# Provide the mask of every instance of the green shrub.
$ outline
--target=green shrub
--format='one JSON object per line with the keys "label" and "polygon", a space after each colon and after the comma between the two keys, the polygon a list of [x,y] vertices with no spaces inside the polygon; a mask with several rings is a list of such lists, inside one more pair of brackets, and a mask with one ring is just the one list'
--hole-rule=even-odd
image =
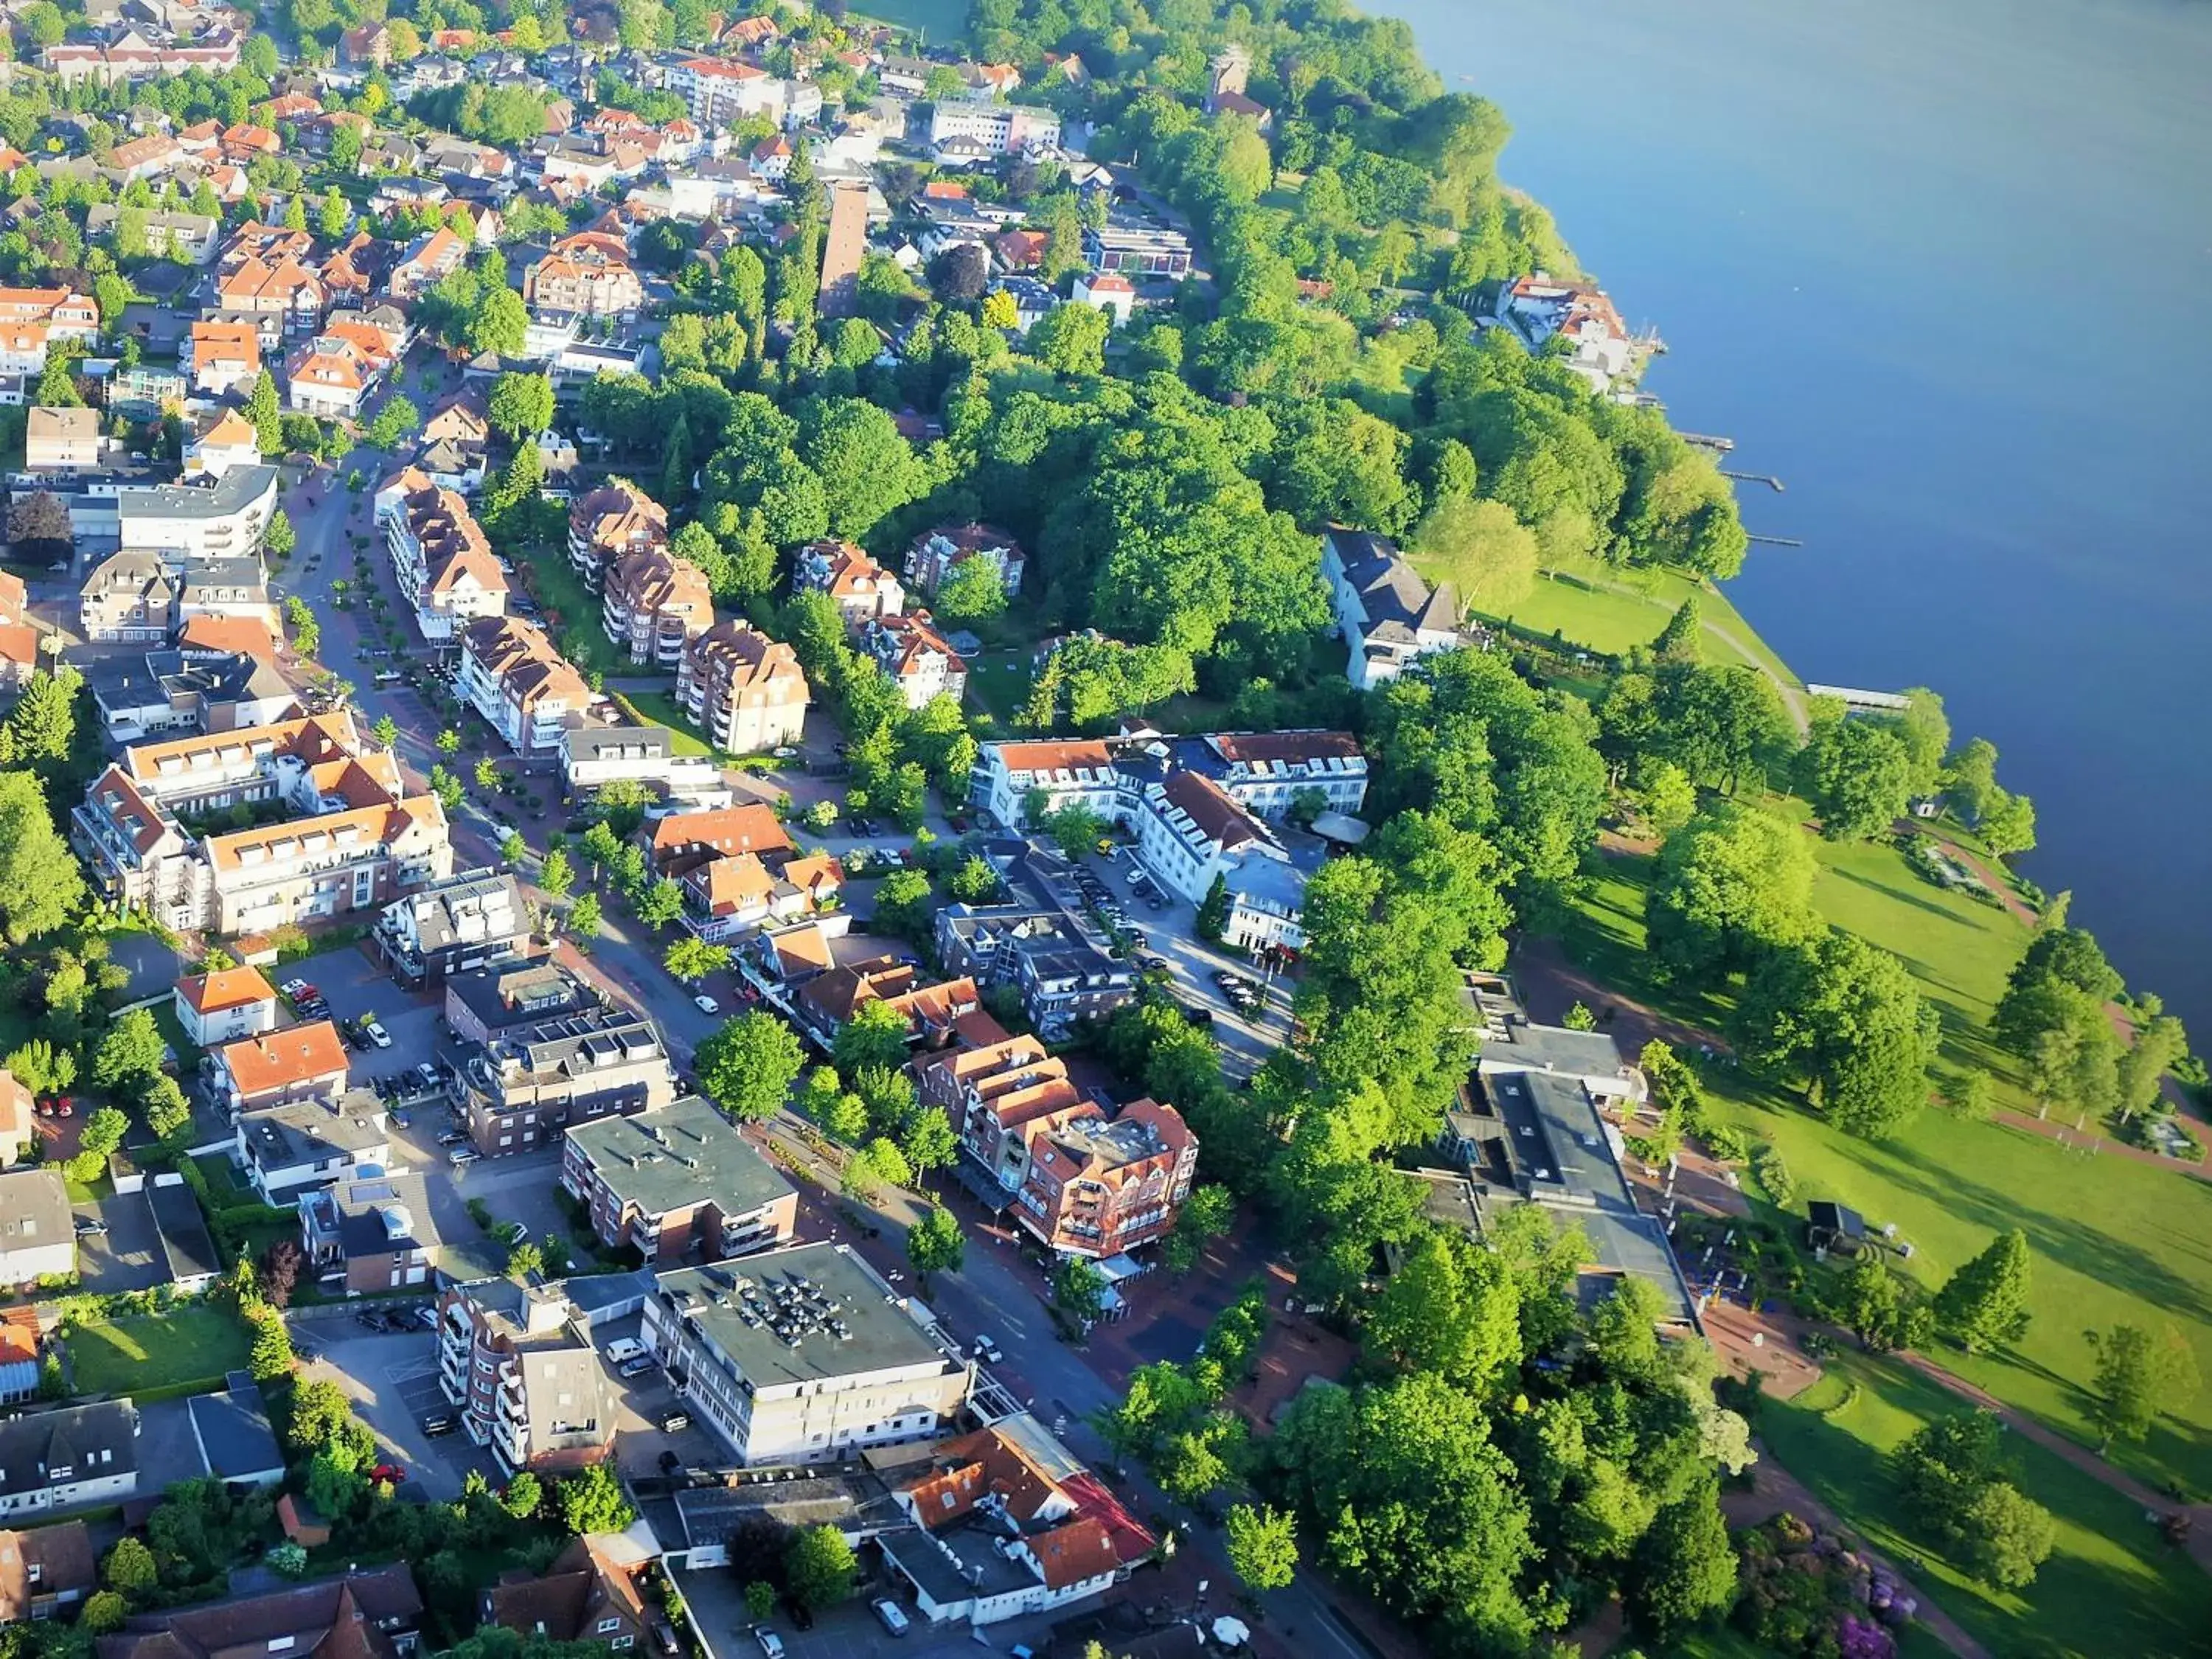
{"label": "green shrub", "polygon": [[1754,1177],[1776,1207],[1786,1210],[1792,1206],[1796,1191],[1794,1181],[1778,1150],[1770,1144],[1762,1144],[1753,1157],[1752,1168]]}

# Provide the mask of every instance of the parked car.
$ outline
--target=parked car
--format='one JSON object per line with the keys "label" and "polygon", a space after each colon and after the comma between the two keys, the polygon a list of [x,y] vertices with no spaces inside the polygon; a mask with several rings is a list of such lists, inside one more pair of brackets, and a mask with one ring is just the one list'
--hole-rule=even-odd
{"label": "parked car", "polygon": [[617,1375],[625,1379],[635,1377],[654,1369],[656,1362],[648,1355],[641,1354],[623,1363],[617,1367]]}
{"label": "parked car", "polygon": [[396,1486],[404,1483],[408,1473],[404,1466],[388,1462],[377,1464],[371,1472],[372,1483],[388,1483]]}
{"label": "parked car", "polygon": [[911,1620],[906,1613],[895,1602],[888,1599],[878,1599],[871,1604],[872,1611],[890,1633],[896,1637],[904,1637],[911,1627]]}
{"label": "parked car", "polygon": [[659,1419],[659,1426],[662,1431],[671,1433],[681,1432],[690,1427],[691,1420],[688,1413],[679,1410],[666,1412]]}
{"label": "parked car", "polygon": [[426,1437],[438,1437],[453,1433],[457,1426],[455,1419],[450,1413],[436,1413],[422,1419],[420,1426]]}
{"label": "parked car", "polygon": [[364,1036],[380,1049],[390,1048],[392,1045],[392,1039],[387,1030],[372,1016],[363,1021],[362,1028]]}
{"label": "parked car", "polygon": [[458,1146],[448,1154],[449,1164],[456,1168],[464,1167],[478,1160],[481,1154],[471,1146]]}
{"label": "parked car", "polygon": [[764,1626],[754,1626],[750,1632],[767,1659],[783,1659],[785,1649],[779,1634]]}
{"label": "parked car", "polygon": [[693,995],[692,1001],[702,1012],[711,1016],[720,1013],[720,1005],[713,996],[702,993]]}
{"label": "parked car", "polygon": [[772,757],[780,760],[788,760],[798,757],[799,750],[796,748],[787,744],[775,746],[771,751]]}
{"label": "parked car", "polygon": [[295,977],[284,982],[279,988],[286,998],[295,1001],[312,992],[313,987],[302,978]]}
{"label": "parked car", "polygon": [[75,1220],[75,1232],[78,1237],[105,1236],[109,1231],[107,1224],[102,1220],[96,1218],[81,1217]]}
{"label": "parked car", "polygon": [[439,1146],[453,1146],[461,1145],[467,1141],[469,1138],[466,1133],[459,1130],[451,1130],[440,1134],[437,1138]]}

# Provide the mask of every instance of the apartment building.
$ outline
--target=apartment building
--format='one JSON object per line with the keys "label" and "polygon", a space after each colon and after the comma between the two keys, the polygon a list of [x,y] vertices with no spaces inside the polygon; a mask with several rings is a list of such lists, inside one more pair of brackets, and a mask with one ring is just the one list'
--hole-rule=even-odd
{"label": "apartment building", "polygon": [[114,492],[121,546],[175,554],[188,561],[257,557],[277,500],[277,473],[272,465],[228,467],[221,475],[175,484],[125,487]]}
{"label": "apartment building", "polygon": [[71,1203],[60,1175],[52,1169],[31,1169],[0,1173],[0,1283],[22,1286],[45,1278],[71,1278],[77,1273],[76,1247]]}
{"label": "apartment building", "polygon": [[1026,568],[1026,556],[1016,538],[996,526],[972,522],[965,525],[941,526],[922,532],[909,546],[904,570],[910,588],[933,597],[955,567],[978,557],[993,568],[1009,597],[1019,592]]}
{"label": "apartment building", "polygon": [[743,1255],[790,1243],[796,1225],[797,1192],[711,1103],[689,1094],[653,1111],[572,1126],[566,1132],[560,1184],[588,1211],[596,1236],[611,1249],[635,1245],[649,1263],[670,1264],[695,1253],[708,1261]]}
{"label": "apartment building", "polygon": [[794,588],[822,592],[829,596],[852,631],[880,617],[899,615],[905,607],[905,591],[899,579],[854,544],[832,539],[815,542],[800,548],[796,558],[793,579]]}
{"label": "apartment building", "polygon": [[749,754],[799,743],[811,694],[806,678],[790,646],[772,640],[742,619],[731,617],[689,639],[683,648],[676,696],[687,717],[724,753]]}
{"label": "apartment building", "polygon": [[860,635],[860,647],[881,666],[898,689],[904,708],[919,710],[939,694],[950,695],[957,702],[964,696],[968,671],[965,660],[935,629],[927,610],[881,617],[866,622]]}
{"label": "apartment building", "polygon": [[95,1504],[117,1504],[135,1495],[137,1484],[137,1439],[141,1427],[136,1407],[127,1399],[14,1414],[0,1423],[0,1516],[14,1517]]}
{"label": "apartment building", "polygon": [[659,1275],[645,1305],[642,1338],[696,1419],[707,1425],[741,1464],[799,1464],[848,1459],[874,1447],[930,1439],[957,1418],[973,1385],[970,1368],[943,1352],[908,1310],[905,1299],[844,1246],[811,1243],[726,1264],[680,1269]]}
{"label": "apartment building", "polygon": [[462,635],[459,690],[520,757],[526,761],[558,753],[567,721],[583,714],[594,699],[588,684],[536,625],[516,617],[489,617],[470,623]]}
{"label": "apartment building", "polygon": [[920,1098],[926,1104],[944,1111],[957,1133],[966,1158],[1010,1203],[1027,1175],[1030,1135],[1039,1127],[1094,1109],[1072,1080],[1065,1060],[1048,1054],[1041,1038],[1026,1034],[973,1048],[957,1048],[918,1062],[915,1068]]}
{"label": "apartment building", "polygon": [[1016,1200],[1015,1218],[1032,1236],[1062,1256],[1110,1257],[1155,1242],[1167,1234],[1192,1188],[1196,1164],[1198,1141],[1174,1107],[1140,1098],[1110,1117],[1096,1106],[1042,1127],[1028,1141],[1026,1166]]}
{"label": "apartment building", "polygon": [[299,1203],[302,1252],[325,1288],[348,1295],[375,1294],[431,1282],[437,1267],[439,1244],[424,1180],[422,1175],[379,1170],[301,1194]]}
{"label": "apartment building", "polygon": [[386,907],[378,919],[372,939],[398,983],[409,989],[441,987],[450,976],[520,955],[530,941],[532,924],[516,878],[507,870],[483,868],[464,872],[428,884]]}
{"label": "apartment building", "polygon": [[996,905],[948,904],[939,910],[933,926],[938,959],[947,973],[970,977],[987,990],[1002,984],[1013,986],[1031,1027],[1049,1042],[1066,1041],[1087,1021],[1103,1020],[1135,998],[1138,975],[1131,961],[1109,955],[1110,941],[1075,910],[1027,901]]}
{"label": "apartment building", "polygon": [[276,1022],[276,993],[257,967],[245,966],[185,976],[173,989],[173,1008],[186,1036],[197,1047],[206,1049],[274,1031]]}
{"label": "apartment building", "polygon": [[447,975],[441,1015],[457,1040],[463,1044],[486,1044],[499,1034],[562,1017],[599,1010],[607,1004],[601,993],[551,958],[510,958]]}
{"label": "apartment building", "polygon": [[1181,232],[1146,223],[1109,221],[1106,225],[1084,232],[1085,259],[1094,271],[1133,276],[1149,276],[1178,280],[1189,274],[1193,265],[1193,247],[1188,237]]}
{"label": "apartment building", "polygon": [[523,1152],[554,1141],[562,1128],[604,1117],[662,1108],[677,1097],[675,1077],[662,1036],[652,1019],[628,1009],[604,1007],[507,1028],[464,1052],[458,1089],[458,1104],[477,1150],[487,1158]]}
{"label": "apartment building", "polygon": [[325,418],[353,419],[360,415],[387,360],[381,359],[357,340],[331,333],[319,333],[296,347],[285,362],[287,408]]}
{"label": "apartment building", "polygon": [[128,548],[102,560],[87,576],[79,592],[79,625],[86,640],[97,642],[156,644],[165,642],[177,625],[181,585],[160,552]]}
{"label": "apartment building", "polygon": [[609,1455],[616,1429],[617,1403],[596,1351],[568,1329],[567,1304],[556,1290],[526,1288],[505,1279],[481,1279],[448,1287],[440,1297],[438,1312],[438,1377],[446,1399],[460,1410],[461,1425],[476,1445],[488,1447],[508,1474],[527,1468],[549,1474],[583,1467]]}
{"label": "apartment building", "polygon": [[757,66],[731,59],[693,58],[677,64],[667,72],[666,88],[689,102],[692,118],[704,127],[725,126],[752,115],[779,112],[784,98],[782,83]]}
{"label": "apartment building", "polygon": [[652,785],[677,798],[728,793],[719,767],[709,756],[676,753],[672,735],[665,727],[576,720],[564,726],[561,747],[563,780],[571,796],[580,796],[617,780]]}
{"label": "apartment building", "polygon": [[238,388],[250,389],[262,368],[259,333],[252,323],[201,320],[192,323],[186,362],[193,390],[211,397],[222,397]]}
{"label": "apartment building", "polygon": [[587,230],[555,242],[545,258],[533,263],[526,272],[523,290],[526,301],[535,310],[575,316],[633,317],[644,307],[645,295],[641,283],[629,262],[627,246],[619,236]]}
{"label": "apartment building", "polygon": [[1282,820],[1304,793],[1316,810],[1356,815],[1364,805],[1368,780],[1368,763],[1349,732],[1305,729],[1263,733],[1221,733],[1182,738],[1145,729],[1118,738],[1018,741],[981,744],[971,778],[969,802],[1008,827],[1025,823],[1030,796],[1038,794],[1048,812],[1078,804],[1113,823],[1124,823],[1141,806],[1144,787],[1174,770],[1190,770],[1210,778],[1231,798],[1267,820]]}
{"label": "apartment building", "polygon": [[461,495],[435,485],[422,475],[420,485],[389,498],[380,489],[377,507],[385,525],[387,550],[402,595],[414,611],[419,630],[427,642],[435,646],[453,645],[471,623],[505,615],[511,587],[485,536]]}
{"label": "apartment building", "polygon": [[25,469],[32,473],[90,470],[103,465],[103,441],[98,411],[87,408],[61,408],[33,406],[27,412],[25,433]]}
{"label": "apartment building", "polygon": [[665,547],[652,546],[623,556],[605,574],[601,621],[605,636],[637,665],[676,670],[684,659],[687,641],[714,627],[712,590],[705,573],[690,562],[673,555]]}
{"label": "apartment building", "polygon": [[386,276],[386,291],[394,301],[411,303],[464,263],[469,245],[448,226],[441,225],[414,240],[394,263]]}
{"label": "apartment building", "polygon": [[964,142],[979,145],[993,155],[1005,155],[1056,148],[1061,141],[1061,123],[1056,112],[1042,107],[950,100],[939,101],[933,106],[928,137],[933,147]]}
{"label": "apartment building", "polygon": [[668,534],[666,509],[628,480],[616,478],[585,494],[572,505],[569,517],[568,552],[570,562],[592,589],[600,588],[609,568],[624,556],[667,544]]}
{"label": "apartment building", "polygon": [[1348,649],[1346,674],[1355,687],[1365,690],[1395,678],[1422,657],[1473,643],[1462,627],[1459,601],[1450,583],[1432,586],[1415,570],[1389,538],[1364,532],[1332,526],[1324,536],[1322,569],[1330,592],[1338,632]]}
{"label": "apartment building", "polygon": [[344,1047],[332,1022],[322,1020],[251,1034],[223,1044],[209,1054],[206,1063],[212,1095],[234,1114],[301,1100],[328,1101],[344,1090],[349,1064]]}

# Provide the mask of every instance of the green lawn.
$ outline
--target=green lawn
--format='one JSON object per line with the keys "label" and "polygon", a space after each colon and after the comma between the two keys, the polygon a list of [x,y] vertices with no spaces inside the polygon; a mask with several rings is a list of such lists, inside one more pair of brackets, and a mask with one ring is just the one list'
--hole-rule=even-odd
{"label": "green lawn", "polygon": [[[1784,1092],[1733,1068],[1712,1066],[1706,1076],[1725,1113],[1780,1151],[1798,1186],[1796,1218],[1810,1198],[1835,1198],[1880,1224],[1894,1223],[1916,1254],[1904,1269],[1932,1290],[2002,1228],[2023,1227],[2034,1255],[2036,1321],[2014,1356],[1972,1358],[1946,1347],[1942,1361],[2001,1398],[2088,1444],[2095,1442],[2083,1411],[2094,1358],[2083,1333],[2126,1320],[2154,1330],[2169,1319],[2185,1332],[2204,1376],[2212,1379],[2212,1185],[2111,1154],[2092,1158],[2000,1124],[1965,1122],[1932,1107],[1893,1142],[1872,1143],[1834,1131]],[[1820,844],[1817,900],[1830,920],[1899,955],[1944,1018],[1944,1063],[1990,1065],[2001,1101],[2031,1109],[2009,1058],[1992,1054],[1982,1026],[2027,934],[2008,914],[1922,881],[1887,844]],[[1731,1000],[1717,994],[1683,995],[1650,981],[1641,914],[1651,860],[1610,857],[1565,930],[1567,952],[1602,980],[1693,1024],[1725,1030]],[[2212,1492],[2212,1389],[2201,1389],[2142,1445],[2115,1448],[2112,1458],[2155,1486],[2176,1474],[2196,1492]]]}
{"label": "green lawn", "polygon": [[206,1379],[216,1379],[247,1364],[250,1343],[244,1328],[228,1313],[204,1308],[179,1308],[164,1316],[144,1316],[78,1327],[66,1340],[76,1389],[88,1394],[122,1394]]}
{"label": "green lawn", "polygon": [[1769,1403],[1762,1419],[1761,1434],[1774,1455],[1881,1550],[1914,1573],[1922,1588],[1996,1654],[2165,1656],[2205,1651],[2206,1579],[2184,1555],[2166,1547],[2137,1507],[2045,1450],[2016,1440],[2008,1449],[2021,1490],[2051,1510],[2057,1523],[2057,1547],[2028,1590],[2016,1595],[1979,1585],[1934,1550],[1927,1540],[1900,1520],[1899,1498],[1886,1455],[1923,1423],[1962,1407],[1946,1393],[1894,1364],[1846,1354],[1815,1388],[1788,1405]]}
{"label": "green lawn", "polygon": [[549,637],[586,676],[596,671],[608,677],[637,676],[652,671],[630,662],[626,653],[619,653],[606,638],[602,623],[602,602],[585,585],[561,552],[553,550],[528,559],[529,582],[545,614],[541,621]]}
{"label": "green lawn", "polygon": [[672,750],[678,756],[706,756],[713,753],[711,747],[696,734],[671,692],[630,692],[623,694],[641,714],[668,728]]}
{"label": "green lawn", "polygon": [[1652,641],[1686,598],[1698,593],[1706,631],[1699,642],[1705,660],[1716,663],[1753,661],[1789,686],[1799,684],[1795,675],[1720,592],[1677,571],[1615,567],[1595,557],[1563,562],[1541,574],[1530,596],[1512,606],[1503,619],[1546,635],[1556,631],[1569,641],[1614,655]]}

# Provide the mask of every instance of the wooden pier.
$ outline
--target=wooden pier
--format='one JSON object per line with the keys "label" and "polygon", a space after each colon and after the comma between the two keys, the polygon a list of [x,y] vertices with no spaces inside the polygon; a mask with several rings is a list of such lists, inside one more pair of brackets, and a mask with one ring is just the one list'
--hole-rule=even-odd
{"label": "wooden pier", "polygon": [[1694,447],[1707,448],[1723,453],[1732,452],[1735,446],[1734,439],[1726,437],[1686,432],[1677,434],[1684,441]]}
{"label": "wooden pier", "polygon": [[1799,539],[1756,534],[1747,533],[1747,541],[1753,544],[1792,548],[1802,548],[1805,543]]}
{"label": "wooden pier", "polygon": [[1753,474],[1725,469],[1719,469],[1721,476],[1730,479],[1748,483],[1766,484],[1778,493],[1783,493],[1785,489],[1784,483],[1778,476]]}

